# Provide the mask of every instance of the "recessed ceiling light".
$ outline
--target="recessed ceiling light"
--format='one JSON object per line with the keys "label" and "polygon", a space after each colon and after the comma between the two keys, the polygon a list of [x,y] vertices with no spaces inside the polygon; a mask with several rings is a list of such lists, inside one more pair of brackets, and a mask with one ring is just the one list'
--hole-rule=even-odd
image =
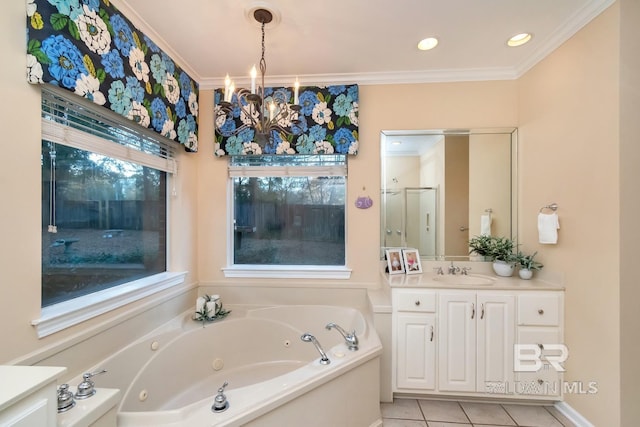
{"label": "recessed ceiling light", "polygon": [[530,41],[532,37],[532,34],[528,33],[522,33],[515,35],[512,37],[507,41],[507,45],[511,47],[515,47],[520,46]]}
{"label": "recessed ceiling light", "polygon": [[429,37],[422,40],[418,43],[418,49],[425,51],[428,50],[432,49],[436,47],[438,43],[438,39],[437,39],[433,37]]}

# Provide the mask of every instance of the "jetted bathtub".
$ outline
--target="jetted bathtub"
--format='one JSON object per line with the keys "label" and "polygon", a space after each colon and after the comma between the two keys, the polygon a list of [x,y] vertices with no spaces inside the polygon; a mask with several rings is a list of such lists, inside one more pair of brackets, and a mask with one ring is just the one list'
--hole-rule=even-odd
{"label": "jetted bathtub", "polygon": [[[123,396],[118,411],[118,426],[253,426],[358,427],[382,426],[379,409],[379,362],[382,346],[372,324],[371,316],[349,307],[330,306],[286,305],[282,306],[254,307],[230,306],[232,312],[227,318],[203,325],[192,320],[190,312],[168,323],[154,333],[128,346],[97,366],[109,371],[96,379],[97,387],[120,388]],[[359,340],[359,350],[350,352],[339,331],[324,328],[331,321],[348,331],[355,330]],[[224,391],[230,407],[222,412],[211,411],[218,390],[226,381],[228,385]],[[330,360],[328,365],[320,364],[320,355],[312,343],[300,340],[303,333],[310,333],[317,338]]]}

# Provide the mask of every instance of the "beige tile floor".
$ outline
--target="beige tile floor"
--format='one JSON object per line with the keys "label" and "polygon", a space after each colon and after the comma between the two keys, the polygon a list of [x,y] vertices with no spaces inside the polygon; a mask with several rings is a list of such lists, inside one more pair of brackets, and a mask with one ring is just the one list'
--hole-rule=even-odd
{"label": "beige tile floor", "polygon": [[494,427],[501,426],[552,427],[575,427],[571,422],[552,406],[496,403],[464,402],[441,400],[396,398],[393,403],[381,403],[381,409],[384,427]]}

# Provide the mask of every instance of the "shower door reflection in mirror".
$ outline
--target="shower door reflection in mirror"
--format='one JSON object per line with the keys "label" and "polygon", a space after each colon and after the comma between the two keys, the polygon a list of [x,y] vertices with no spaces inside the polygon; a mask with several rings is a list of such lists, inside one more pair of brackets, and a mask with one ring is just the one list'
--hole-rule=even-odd
{"label": "shower door reflection in mirror", "polygon": [[384,239],[383,246],[388,247],[408,247],[417,249],[422,256],[434,257],[437,253],[436,247],[437,195],[437,189],[429,187],[410,187],[393,190],[389,189],[384,191],[382,195],[383,210],[385,216],[382,222]]}

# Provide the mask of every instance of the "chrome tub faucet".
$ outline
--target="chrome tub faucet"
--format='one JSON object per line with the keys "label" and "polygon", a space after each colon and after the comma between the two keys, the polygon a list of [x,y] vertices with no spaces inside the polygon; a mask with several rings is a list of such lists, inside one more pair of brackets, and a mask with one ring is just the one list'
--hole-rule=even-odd
{"label": "chrome tub faucet", "polygon": [[321,355],[320,364],[326,365],[330,363],[330,361],[317,339],[312,335],[308,333],[304,333],[301,337],[301,340],[305,342],[309,342],[313,343],[315,347],[320,354]]}
{"label": "chrome tub faucet", "polygon": [[354,329],[351,333],[348,333],[342,328],[338,325],[332,322],[326,325],[326,330],[330,330],[334,328],[342,335],[349,350],[354,351],[358,350],[358,346],[359,342]]}

